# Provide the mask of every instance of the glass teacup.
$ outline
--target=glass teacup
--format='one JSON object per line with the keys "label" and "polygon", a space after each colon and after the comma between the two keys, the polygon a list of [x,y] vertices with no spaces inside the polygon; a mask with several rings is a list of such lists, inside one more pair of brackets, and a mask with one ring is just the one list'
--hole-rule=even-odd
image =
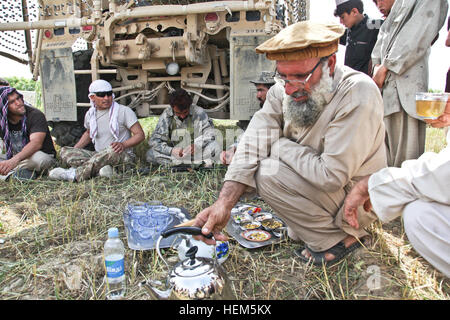
{"label": "glass teacup", "polygon": [[446,106],[447,100],[449,99],[450,95],[449,93],[436,93],[420,92],[416,94],[416,112],[419,117],[423,119],[436,119],[443,114]]}

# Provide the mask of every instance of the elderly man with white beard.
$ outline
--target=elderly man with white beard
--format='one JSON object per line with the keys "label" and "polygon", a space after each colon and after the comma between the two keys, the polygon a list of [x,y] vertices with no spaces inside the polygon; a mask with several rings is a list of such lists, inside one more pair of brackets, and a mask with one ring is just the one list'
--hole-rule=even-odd
{"label": "elderly man with white beard", "polygon": [[229,220],[231,210],[243,194],[256,190],[260,197],[288,224],[288,235],[295,240],[301,240],[306,244],[293,252],[303,262],[311,261],[314,265],[333,264],[361,245],[368,233],[364,230],[376,217],[373,212],[365,212],[362,208],[358,216],[360,229],[353,229],[343,218],[343,203],[346,195],[359,179],[386,166],[386,158],[384,142],[383,104],[379,89],[368,76],[347,67],[335,64],[339,38],[344,32],[343,27],[306,21],[291,25],[256,48],[257,53],[265,53],[268,59],[276,60],[277,72],[275,78],[277,82],[269,91],[263,108],[254,115],[240,143],[225,176],[225,181],[217,201],[197,215],[192,225],[201,227],[204,235],[213,232],[214,239],[201,238],[208,243],[227,238],[221,231]]}

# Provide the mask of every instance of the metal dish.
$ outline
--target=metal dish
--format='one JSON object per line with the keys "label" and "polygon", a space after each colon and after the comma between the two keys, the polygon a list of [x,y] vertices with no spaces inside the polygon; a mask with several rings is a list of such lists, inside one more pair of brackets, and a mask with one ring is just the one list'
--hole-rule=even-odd
{"label": "metal dish", "polygon": [[236,224],[240,225],[241,223],[248,222],[252,221],[252,219],[248,214],[244,213],[237,213],[232,216],[233,220]]}
{"label": "metal dish", "polygon": [[243,230],[252,230],[257,229],[261,227],[261,223],[256,221],[247,221],[245,222],[241,222],[240,227]]}
{"label": "metal dish", "polygon": [[273,215],[269,213],[259,213],[261,214],[257,214],[254,218],[253,217],[254,221],[261,222],[268,219],[272,219],[273,217]]}
{"label": "metal dish", "polygon": [[256,242],[261,242],[269,240],[271,238],[271,234],[269,232],[262,230],[257,229],[255,230],[247,230],[241,233],[241,236],[245,239],[249,241]]}
{"label": "metal dish", "polygon": [[266,230],[269,231],[276,230],[285,226],[282,220],[274,218],[270,218],[272,219],[266,219],[262,221],[261,222],[262,227]]}

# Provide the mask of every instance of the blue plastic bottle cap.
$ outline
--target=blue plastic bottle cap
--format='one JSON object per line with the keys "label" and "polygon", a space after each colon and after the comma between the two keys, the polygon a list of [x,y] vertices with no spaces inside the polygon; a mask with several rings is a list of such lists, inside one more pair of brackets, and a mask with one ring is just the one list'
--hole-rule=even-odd
{"label": "blue plastic bottle cap", "polygon": [[118,229],[115,227],[113,228],[109,228],[108,231],[108,237],[118,237],[119,235]]}

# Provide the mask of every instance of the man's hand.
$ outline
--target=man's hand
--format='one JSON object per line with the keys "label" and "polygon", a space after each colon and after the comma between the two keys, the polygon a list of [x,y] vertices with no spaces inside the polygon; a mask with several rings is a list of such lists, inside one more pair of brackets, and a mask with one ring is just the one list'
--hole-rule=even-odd
{"label": "man's hand", "polygon": [[387,75],[388,69],[382,65],[376,65],[374,69],[373,79],[378,87],[381,89],[383,86]]}
{"label": "man's hand", "polygon": [[9,173],[12,170],[16,168],[19,162],[13,157],[13,158],[3,161],[0,162],[0,173],[1,175],[5,175]]}
{"label": "man's hand", "polygon": [[363,205],[365,211],[370,211],[372,207],[368,191],[368,182],[370,175],[365,177],[356,184],[349,193],[346,197],[344,204],[344,216],[345,220],[349,223],[349,225],[356,229],[359,229],[358,216],[358,212],[357,210],[359,206]]}
{"label": "man's hand", "polygon": [[183,149],[183,155],[182,155],[183,157],[188,156],[194,154],[195,150],[195,148],[194,144],[191,144],[191,145]]}
{"label": "man's hand", "polygon": [[123,143],[119,142],[114,142],[109,145],[112,147],[112,148],[114,152],[119,153],[119,154],[123,152],[125,148],[124,147]]}
{"label": "man's hand", "polygon": [[221,163],[225,165],[229,165],[231,162],[234,155],[235,151],[236,148],[232,148],[226,151],[222,151],[220,157]]}
{"label": "man's hand", "polygon": [[183,156],[183,150],[182,148],[174,147],[172,150],[172,156],[174,156],[176,158],[182,158]]}
{"label": "man's hand", "polygon": [[229,240],[225,235],[220,232],[226,227],[232,211],[218,200],[211,206],[203,210],[196,216],[195,221],[195,226],[202,227],[202,233],[206,235],[212,232],[215,239],[210,239],[202,238],[203,241],[208,244],[213,244],[216,242],[213,240],[225,241]]}
{"label": "man's hand", "polygon": [[212,232],[214,236],[214,239],[210,239],[195,237],[196,239],[201,240],[208,244],[214,244],[215,240],[226,241],[227,237],[221,233],[221,230],[225,228],[231,215],[231,210],[238,201],[240,197],[244,192],[246,188],[246,185],[233,181],[226,181],[221,190],[218,200],[211,206],[203,210],[195,217],[194,226],[201,227],[203,235],[207,235]]}
{"label": "man's hand", "polygon": [[448,99],[447,104],[443,114],[441,116],[434,120],[428,119],[423,120],[428,124],[435,128],[441,128],[445,127],[450,126],[450,97],[449,100]]}

